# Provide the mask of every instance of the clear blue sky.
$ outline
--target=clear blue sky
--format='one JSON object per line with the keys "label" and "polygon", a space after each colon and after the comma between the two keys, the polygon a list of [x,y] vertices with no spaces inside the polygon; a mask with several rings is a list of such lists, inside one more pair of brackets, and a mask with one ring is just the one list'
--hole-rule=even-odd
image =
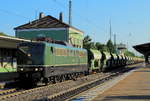
{"label": "clear blue sky", "polygon": [[[72,22],[73,26],[74,26],[84,31],[86,36],[87,35],[88,35],[92,37],[93,41],[104,43],[109,39],[109,21],[111,18],[112,26],[112,32],[116,34],[117,34],[117,43],[121,42],[127,44],[128,42],[128,45],[129,49],[133,51],[132,47],[130,46],[142,43],[149,42],[150,38],[150,6],[150,0],[72,0],[73,2],[73,12]],[[14,32],[13,28],[17,26],[28,22],[33,20],[38,17],[38,12],[44,12],[46,16],[47,15],[51,15],[58,18],[58,15],[61,10],[64,14],[64,21],[68,23],[68,0],[1,0],[0,13],[0,32],[2,32],[6,33],[10,35],[15,35]]]}

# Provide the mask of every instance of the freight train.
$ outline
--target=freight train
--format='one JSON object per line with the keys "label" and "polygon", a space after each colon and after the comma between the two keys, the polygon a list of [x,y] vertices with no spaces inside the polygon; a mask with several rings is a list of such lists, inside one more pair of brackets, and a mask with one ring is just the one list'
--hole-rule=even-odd
{"label": "freight train", "polygon": [[27,84],[26,82],[37,85],[36,84],[41,81],[44,83],[52,82],[55,83],[55,82],[64,80],[74,78],[82,74],[86,75],[92,72],[96,72],[101,71],[110,70],[114,68],[120,67],[131,64],[141,62],[143,61],[143,59],[137,58],[133,58],[110,53],[106,52],[100,52],[99,50],[89,49],[88,50],[80,48],[77,48],[70,46],[53,43],[43,42],[26,42],[18,44],[17,70],[20,76],[19,77],[20,81],[22,81]]}

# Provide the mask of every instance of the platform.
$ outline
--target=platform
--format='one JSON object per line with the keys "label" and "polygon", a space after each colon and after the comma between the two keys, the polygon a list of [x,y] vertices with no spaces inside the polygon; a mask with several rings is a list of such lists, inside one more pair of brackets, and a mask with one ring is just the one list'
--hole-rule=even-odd
{"label": "platform", "polygon": [[15,80],[16,79],[17,79],[19,75],[17,72],[9,72],[7,73],[0,73],[0,89],[1,89],[5,87],[7,86],[5,85],[12,84]]}
{"label": "platform", "polygon": [[150,67],[147,66],[147,67],[142,68],[135,70],[132,74],[128,76],[123,80],[118,83],[114,86],[103,93],[99,95],[94,99],[91,101],[150,101]]}
{"label": "platform", "polygon": [[9,81],[13,80],[17,78],[18,78],[19,74],[16,72],[6,72],[4,73],[0,73],[0,82]]}

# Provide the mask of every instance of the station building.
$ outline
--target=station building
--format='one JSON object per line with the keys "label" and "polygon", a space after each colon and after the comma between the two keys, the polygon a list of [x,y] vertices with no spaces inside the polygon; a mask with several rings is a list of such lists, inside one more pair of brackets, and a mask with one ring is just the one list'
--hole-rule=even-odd
{"label": "station building", "polygon": [[0,72],[7,72],[11,69],[12,72],[14,67],[14,71],[16,67],[16,60],[17,62],[16,58],[17,44],[21,42],[30,42],[30,40],[26,40],[13,37],[7,36],[0,36],[0,67],[3,67],[1,68],[0,68]]}
{"label": "station building", "polygon": [[4,36],[0,35],[0,82],[9,81],[9,80],[13,80],[18,77],[18,73],[16,72],[17,70],[16,71],[17,67],[16,69],[17,63],[17,44],[21,43],[22,42],[30,42],[30,40],[21,39],[9,36]]}
{"label": "station building", "polygon": [[49,15],[45,17],[43,13],[40,13],[39,17],[40,18],[35,20],[19,26],[13,29],[15,29],[15,34],[17,38],[22,38],[31,40],[35,40],[38,37],[45,37],[50,38],[54,40],[58,40],[65,41],[71,44],[73,44],[71,45],[78,48],[82,48],[83,46],[83,44],[84,32],[83,32],[80,30],[63,22],[63,20],[62,13],[60,13],[59,19],[56,18]]}
{"label": "station building", "polygon": [[145,58],[145,62],[148,64],[150,64],[150,43],[144,43],[142,44],[141,44],[133,46],[133,48],[139,52],[139,53],[143,54],[144,58]]}
{"label": "station building", "polygon": [[117,51],[118,54],[123,55],[124,55],[124,54],[126,50],[127,49],[125,44],[119,43],[121,44],[118,44],[116,45]]}

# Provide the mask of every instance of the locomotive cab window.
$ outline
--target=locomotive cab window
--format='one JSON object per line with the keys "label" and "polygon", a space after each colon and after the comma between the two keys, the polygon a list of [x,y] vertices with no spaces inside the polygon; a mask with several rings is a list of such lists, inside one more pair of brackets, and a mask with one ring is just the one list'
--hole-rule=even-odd
{"label": "locomotive cab window", "polygon": [[24,52],[27,53],[29,51],[29,47],[27,46],[20,46],[19,49],[20,49]]}

